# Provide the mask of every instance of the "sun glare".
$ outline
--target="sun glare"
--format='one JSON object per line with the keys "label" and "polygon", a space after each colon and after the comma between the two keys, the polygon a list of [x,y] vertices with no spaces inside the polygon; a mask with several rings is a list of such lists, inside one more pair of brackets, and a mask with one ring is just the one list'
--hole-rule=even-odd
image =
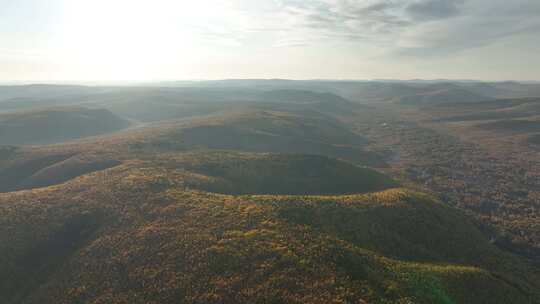
{"label": "sun glare", "polygon": [[198,53],[196,49],[201,39],[199,33],[201,24],[212,24],[212,20],[218,16],[219,5],[211,6],[204,2],[190,2],[169,0],[143,1],[115,0],[117,1],[94,0],[92,1],[66,1],[62,15],[62,29],[57,38],[57,46],[61,51],[61,60],[84,68],[85,71],[96,70],[112,79],[131,79],[146,78],[156,66],[174,65],[187,61]]}

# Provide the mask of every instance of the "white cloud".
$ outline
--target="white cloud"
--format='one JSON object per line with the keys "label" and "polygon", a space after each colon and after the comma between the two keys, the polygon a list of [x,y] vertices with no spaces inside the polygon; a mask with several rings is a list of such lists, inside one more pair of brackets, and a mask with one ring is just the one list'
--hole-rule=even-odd
{"label": "white cloud", "polygon": [[[266,35],[269,41],[276,39],[272,45],[282,46],[287,44],[304,46],[319,43],[348,42],[370,43],[392,48],[396,51],[411,51],[417,50],[433,52],[449,53],[492,43],[516,33],[540,33],[540,2],[531,0],[504,1],[500,0],[371,0],[363,1],[341,0],[313,0],[309,1],[289,0],[268,1],[264,10],[257,10],[256,5],[252,5],[249,14],[258,15],[246,26],[259,35]],[[236,10],[246,5],[245,1],[237,1]],[[278,36],[269,34],[278,32]]]}
{"label": "white cloud", "polygon": [[[499,60],[508,54],[522,54],[520,45],[527,44],[526,58],[519,58],[533,63],[526,66],[540,67],[535,51],[540,51],[540,1],[535,0],[214,0],[177,1],[171,0],[19,0],[26,5],[17,5],[0,12],[0,59],[3,63],[0,78],[10,78],[16,72],[20,75],[35,73],[48,77],[67,78],[71,77],[112,78],[138,78],[211,77],[225,75],[244,77],[265,75],[279,77],[336,77],[356,75],[360,77],[421,77],[422,70],[428,75],[449,72],[471,75],[480,50],[489,50],[490,56],[481,57]],[[492,72],[492,66],[487,61],[477,68]],[[37,22],[28,22],[29,14]],[[456,63],[468,63],[459,67]]]}

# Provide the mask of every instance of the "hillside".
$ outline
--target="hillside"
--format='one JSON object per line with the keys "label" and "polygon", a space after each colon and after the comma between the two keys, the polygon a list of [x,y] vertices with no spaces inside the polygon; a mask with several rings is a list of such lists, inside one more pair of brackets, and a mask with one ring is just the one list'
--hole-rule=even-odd
{"label": "hillside", "polygon": [[52,154],[28,156],[13,160],[7,164],[0,167],[0,192],[6,192],[43,187],[61,183],[82,175],[116,166],[120,164],[117,160],[105,157],[103,155],[95,156],[81,154],[63,153],[50,153]]}
{"label": "hillside", "polygon": [[190,187],[212,192],[231,194],[294,194],[298,195],[360,193],[378,191],[397,186],[397,184],[389,178],[373,170],[355,166],[349,163],[321,156],[311,155],[256,154],[213,152],[182,155],[179,160],[173,156],[166,156],[164,162],[168,162],[172,158],[179,162],[180,166],[191,172],[203,175],[206,177],[191,181]]}
{"label": "hillside", "polygon": [[[391,84],[387,82],[275,81],[253,80],[253,87],[228,87],[243,84],[243,80],[222,82],[219,87],[144,87],[104,88],[43,99],[21,104],[32,109],[0,113],[0,140],[3,130],[38,130],[42,137],[47,129],[89,138],[82,140],[57,139],[60,143],[49,145],[21,145],[0,141],[0,302],[10,304],[103,303],[450,303],[540,303],[540,270],[538,263],[537,179],[534,160],[537,150],[520,154],[506,162],[496,162],[497,153],[488,153],[469,142],[461,142],[454,131],[478,135],[477,143],[495,143],[495,138],[517,138],[514,147],[535,145],[537,129],[520,122],[536,123],[537,98],[484,101],[444,102],[416,107],[387,102],[393,93],[403,96],[468,87],[486,91],[500,84],[466,84],[413,81]],[[382,94],[379,99],[351,100],[329,92],[362,93]],[[42,108],[31,103],[65,102],[79,106]],[[121,116],[145,122],[116,133],[129,124]],[[518,162],[522,157],[530,161],[527,170]],[[501,130],[517,128],[521,131],[504,134]],[[510,179],[499,182],[499,178],[518,177],[516,184]]]}
{"label": "hillside", "polygon": [[192,121],[158,137],[133,145],[144,149],[149,148],[161,148],[167,150],[205,149],[232,150],[252,152],[297,153],[323,155],[348,160],[363,165],[384,166],[384,162],[380,156],[363,148],[367,142],[362,136],[351,131],[346,125],[339,121],[326,116],[317,115],[313,116],[288,112],[256,110],[252,111],[235,112],[225,115],[211,116]]}
{"label": "hillside", "polygon": [[[538,291],[532,269],[515,258],[498,250],[460,213],[424,195],[400,189],[362,195],[332,196],[228,196],[190,190],[185,181],[201,176],[181,169],[185,160],[168,157],[164,160],[127,162],[123,165],[76,179],[62,185],[38,190],[0,194],[0,256],[0,292],[7,303],[178,303],[251,303],[255,302],[294,303],[362,302],[373,303],[509,303],[533,303]],[[202,165],[207,161],[202,155],[197,161]],[[223,161],[239,162],[223,155]]]}
{"label": "hillside", "polygon": [[508,119],[498,120],[498,121],[482,123],[477,125],[476,127],[483,130],[493,131],[510,132],[515,133],[532,132],[536,132],[540,131],[540,121],[534,120],[524,120],[518,119],[510,120]]}
{"label": "hillside", "polygon": [[[182,117],[186,117],[184,109],[196,113],[205,108],[222,108],[223,104],[232,104],[260,102],[313,103],[325,102],[336,103],[342,102],[343,97],[347,100],[359,103],[370,103],[378,101],[420,99],[443,101],[460,102],[459,97],[466,97],[464,101],[486,100],[496,98],[519,98],[540,96],[540,85],[536,83],[494,82],[426,81],[345,81],[322,80],[304,81],[281,80],[238,80],[170,82],[155,83],[140,87],[130,86],[91,86],[43,85],[0,86],[0,111],[36,107],[78,105],[107,108],[120,115],[143,121],[154,121]],[[154,106],[160,104],[164,109]]]}
{"label": "hillside", "polygon": [[479,102],[439,104],[429,108],[422,109],[432,113],[441,117],[436,120],[443,122],[480,121],[485,120],[510,119],[532,117],[540,114],[540,100],[537,98],[519,98],[517,99],[499,99]]}
{"label": "hillside", "polygon": [[78,106],[107,109],[120,116],[144,122],[152,122],[185,118],[190,116],[203,115],[231,109],[243,109],[247,107],[270,106],[267,104],[278,104],[283,108],[289,107],[296,109],[322,110],[331,112],[334,107],[343,113],[349,112],[354,107],[349,101],[333,93],[304,90],[293,87],[288,89],[236,88],[191,87],[82,87],[76,86],[32,85],[34,86],[0,86],[0,111],[7,111],[29,109],[39,107]]}
{"label": "hillside", "polygon": [[319,114],[297,114],[274,111],[247,111],[208,116],[145,128],[139,128],[82,141],[76,141],[57,145],[20,149],[5,145],[0,156],[0,192],[4,192],[53,185],[63,182],[80,175],[114,166],[123,161],[145,157],[155,158],[159,154],[171,155],[175,153],[189,151],[223,150],[251,152],[299,153],[347,159],[357,165],[385,166],[380,155],[364,150],[366,139],[350,130],[347,126],[338,120]]}
{"label": "hillside", "polygon": [[42,98],[51,99],[84,94],[95,93],[97,88],[93,87],[72,85],[57,85],[35,84],[30,85],[22,85],[0,86],[0,107],[2,102],[7,100],[20,98],[21,99],[33,99],[37,98],[44,99]]}
{"label": "hillside", "polygon": [[476,102],[486,100],[491,98],[480,95],[474,93],[470,91],[463,89],[451,87],[452,88],[448,88],[438,89],[433,91],[423,92],[418,94],[405,96],[400,97],[396,99],[396,102],[401,104],[408,105],[431,105],[443,103],[464,102]]}
{"label": "hillside", "polygon": [[280,90],[274,90],[264,91],[259,94],[262,100],[278,102],[308,103],[325,102],[340,103],[347,102],[347,100],[335,94],[329,93],[322,93],[303,90],[282,89]]}
{"label": "hillside", "polygon": [[400,118],[409,122],[388,123],[386,128],[373,132],[378,140],[385,137],[383,147],[399,147],[396,152],[401,156],[393,167],[398,172],[403,172],[408,179],[425,186],[438,194],[451,204],[467,211],[489,230],[493,228],[502,232],[492,240],[502,248],[536,261],[540,260],[540,221],[538,205],[540,194],[539,163],[538,145],[534,143],[539,126],[538,98],[508,98],[477,102],[450,103],[431,106],[398,108]]}
{"label": "hillside", "polygon": [[302,90],[262,90],[248,89],[184,88],[174,88],[164,89],[148,89],[142,92],[117,92],[113,94],[104,94],[97,99],[99,106],[104,107],[120,115],[147,122],[183,118],[200,115],[205,115],[224,111],[254,109],[274,108],[278,107],[284,110],[311,111],[322,111],[328,114],[335,112],[342,114],[355,110],[355,106],[340,96],[329,93],[320,93]]}
{"label": "hillside", "polygon": [[100,109],[90,109],[79,107],[64,107],[58,108],[46,108],[33,110],[21,111],[0,114],[0,142],[4,145],[22,145],[56,143],[63,141],[107,133],[119,130],[127,127],[129,123],[121,118],[106,110]]}

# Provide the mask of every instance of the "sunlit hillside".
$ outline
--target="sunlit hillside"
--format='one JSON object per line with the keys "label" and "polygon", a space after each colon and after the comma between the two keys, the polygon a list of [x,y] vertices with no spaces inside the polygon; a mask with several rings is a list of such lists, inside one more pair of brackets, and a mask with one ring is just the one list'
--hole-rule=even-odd
{"label": "sunlit hillside", "polygon": [[[234,196],[209,193],[192,188],[193,181],[212,178],[183,167],[186,160],[191,158],[196,170],[207,164],[214,166],[217,155],[191,156],[165,161],[131,161],[117,167],[74,179],[65,184],[37,190],[0,194],[0,220],[2,224],[0,252],[2,256],[0,290],[8,303],[144,302],[175,303],[179,301],[190,303],[246,303],[272,301],[276,303],[339,303],[356,302],[379,303],[476,303],[488,301],[492,303],[527,302],[538,296],[535,275],[527,264],[493,246],[463,214],[425,195],[403,189],[394,189],[376,193],[339,196],[280,196],[264,195]],[[245,168],[252,162],[251,156],[231,160]],[[298,175],[295,156],[286,170]],[[217,158],[227,163],[231,155],[225,154]],[[252,192],[272,192],[272,183],[267,191],[257,189]]]}

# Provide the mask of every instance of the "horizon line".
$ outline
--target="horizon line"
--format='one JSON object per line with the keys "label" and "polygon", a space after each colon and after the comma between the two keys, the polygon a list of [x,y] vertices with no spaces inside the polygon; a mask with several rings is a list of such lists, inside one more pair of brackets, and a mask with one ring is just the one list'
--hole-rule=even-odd
{"label": "horizon line", "polygon": [[500,80],[473,79],[459,78],[412,78],[408,79],[386,78],[358,79],[360,78],[206,78],[204,79],[172,79],[150,80],[0,80],[0,86],[13,85],[101,85],[111,84],[122,85],[152,84],[167,83],[187,83],[208,82],[231,81],[303,81],[307,82],[310,81],[361,82],[442,82],[446,81],[451,82],[477,82],[500,83],[508,82],[527,83],[539,83],[540,80],[516,80],[512,79]]}

